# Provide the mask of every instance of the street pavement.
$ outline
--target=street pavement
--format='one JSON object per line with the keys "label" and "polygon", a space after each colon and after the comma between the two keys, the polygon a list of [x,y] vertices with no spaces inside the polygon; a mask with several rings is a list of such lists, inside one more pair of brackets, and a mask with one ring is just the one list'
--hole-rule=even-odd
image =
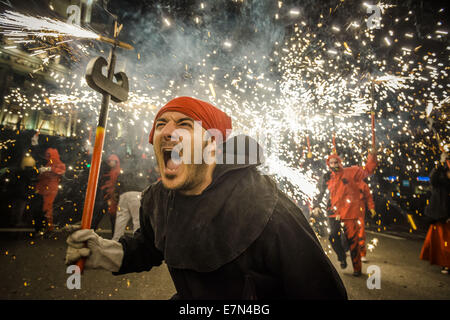
{"label": "street pavement", "polygon": [[[64,262],[67,234],[56,232],[50,237],[34,236],[25,229],[0,229],[0,266],[1,274],[0,299],[11,299],[104,300],[112,299],[137,300],[167,300],[176,292],[165,264],[146,272],[115,276],[108,272],[99,270],[86,270],[81,277],[81,289],[68,289],[67,284],[68,275]],[[440,267],[431,265],[427,262],[419,259],[420,250],[423,243],[423,237],[400,233],[392,234],[367,231],[367,243],[373,243],[373,239],[377,239],[377,245],[368,255],[369,262],[363,264],[363,275],[357,278],[353,277],[350,257],[347,258],[348,267],[344,270],[341,269],[326,239],[321,239],[323,246],[339,273],[346,287],[350,300],[408,300],[412,299],[427,300],[435,300],[450,299],[450,275],[441,274]],[[367,269],[371,266],[378,267],[380,279],[378,288],[369,289],[367,283],[378,284],[375,280],[367,276]],[[110,231],[104,230],[99,233],[106,238],[112,237]]]}
{"label": "street pavement", "polygon": [[[367,243],[371,243],[373,239],[378,239],[377,244],[373,251],[367,253],[368,262],[363,264],[363,276],[354,278],[350,256],[347,257],[348,267],[342,271],[334,253],[329,253],[331,260],[338,271],[347,289],[349,299],[354,300],[450,300],[450,275],[441,273],[441,267],[434,265],[430,265],[428,261],[419,260],[424,238],[401,233],[391,234],[367,231]],[[374,280],[369,278],[367,270],[371,266],[379,267],[380,275],[379,288],[369,289],[368,283],[375,284]],[[327,242],[321,241],[325,250],[329,250]]]}

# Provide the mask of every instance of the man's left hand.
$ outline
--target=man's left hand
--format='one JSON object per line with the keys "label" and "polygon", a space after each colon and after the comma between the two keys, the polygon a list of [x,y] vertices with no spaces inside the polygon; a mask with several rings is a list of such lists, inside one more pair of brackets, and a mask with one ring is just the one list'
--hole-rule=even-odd
{"label": "man's left hand", "polygon": [[86,258],[85,267],[87,269],[104,269],[113,272],[117,272],[120,268],[124,254],[124,251],[121,243],[114,240],[105,239],[101,237],[91,229],[78,229],[77,231],[78,226],[72,226],[72,230],[76,230],[75,232],[71,233],[67,240],[68,247],[66,253],[65,265],[70,265],[75,263],[82,258]]}

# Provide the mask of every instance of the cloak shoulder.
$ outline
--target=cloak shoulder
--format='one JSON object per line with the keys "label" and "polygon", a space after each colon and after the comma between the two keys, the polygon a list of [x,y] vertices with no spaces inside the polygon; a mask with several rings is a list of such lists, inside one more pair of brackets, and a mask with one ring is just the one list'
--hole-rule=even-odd
{"label": "cloak shoulder", "polygon": [[189,197],[179,195],[164,188],[161,182],[155,184],[145,192],[142,203],[145,215],[148,215],[155,234],[155,246],[163,252],[165,261],[169,267],[194,270],[200,272],[209,272],[217,269],[241,255],[261,234],[273,213],[278,200],[278,194],[276,184],[268,177],[260,174],[254,166],[228,172],[213,188],[208,188],[202,195]]}

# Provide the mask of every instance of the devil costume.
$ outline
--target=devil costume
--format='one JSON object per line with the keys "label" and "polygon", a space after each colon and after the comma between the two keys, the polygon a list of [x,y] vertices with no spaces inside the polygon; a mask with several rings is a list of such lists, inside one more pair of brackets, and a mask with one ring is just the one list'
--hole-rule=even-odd
{"label": "devil costume", "polygon": [[[360,234],[360,228],[358,219],[365,208],[365,203],[362,189],[362,181],[373,173],[377,164],[376,155],[369,154],[365,167],[353,166],[344,168],[338,155],[332,153],[327,160],[328,167],[330,160],[334,158],[338,160],[340,170],[328,173],[324,175],[319,186],[320,192],[317,198],[314,202],[314,208],[319,206],[327,187],[330,193],[327,210],[331,232],[329,236],[330,243],[333,249],[336,253],[342,268],[346,268],[346,255],[345,250],[340,240],[341,226],[341,222],[344,224],[343,229],[351,254],[353,268],[356,275],[360,275],[362,267],[361,260],[361,253],[358,239]],[[341,219],[335,219],[338,214]]]}
{"label": "devil costume", "polygon": [[[174,298],[183,299],[346,299],[347,295],[341,279],[324,252],[313,231],[299,208],[285,195],[280,191],[272,180],[257,170],[260,161],[252,161],[247,151],[245,164],[216,164],[212,183],[198,196],[185,196],[164,187],[161,181],[154,183],[143,192],[140,211],[140,229],[131,237],[124,236],[119,240],[125,250],[120,270],[116,274],[147,271],[165,261],[167,265],[177,291]],[[229,139],[223,146],[223,156],[227,155],[227,143],[235,138]],[[241,156],[233,149],[234,156]]]}

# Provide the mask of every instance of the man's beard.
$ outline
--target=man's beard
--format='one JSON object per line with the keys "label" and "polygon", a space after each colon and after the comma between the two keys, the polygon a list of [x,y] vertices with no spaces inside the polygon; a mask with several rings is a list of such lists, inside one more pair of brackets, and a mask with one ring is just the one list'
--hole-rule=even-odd
{"label": "man's beard", "polygon": [[[183,191],[188,191],[193,189],[199,185],[204,181],[208,167],[208,165],[204,163],[200,164],[190,164],[186,165],[186,169],[187,175],[183,183],[176,187],[170,190]],[[168,180],[175,179],[177,175],[164,175]]]}

